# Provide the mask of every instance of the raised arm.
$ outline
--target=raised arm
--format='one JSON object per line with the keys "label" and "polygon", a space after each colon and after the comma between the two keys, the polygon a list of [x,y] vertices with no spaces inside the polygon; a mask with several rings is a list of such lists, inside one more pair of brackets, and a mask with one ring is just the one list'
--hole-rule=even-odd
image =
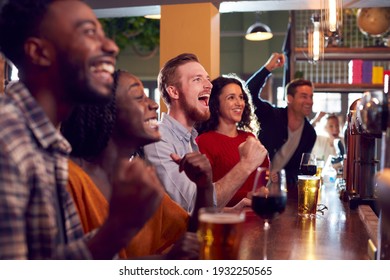
{"label": "raised arm", "polygon": [[283,66],[285,62],[285,57],[283,54],[277,53],[273,53],[263,67],[262,67],[257,71],[247,80],[246,84],[254,100],[254,101],[259,98],[260,98],[260,93],[272,71],[275,69]]}

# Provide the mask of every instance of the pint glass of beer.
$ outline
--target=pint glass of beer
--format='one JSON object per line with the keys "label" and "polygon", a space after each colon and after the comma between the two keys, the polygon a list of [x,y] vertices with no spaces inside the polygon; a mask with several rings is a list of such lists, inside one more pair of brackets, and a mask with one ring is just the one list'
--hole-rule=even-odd
{"label": "pint glass of beer", "polygon": [[225,212],[217,208],[201,208],[199,211],[199,222],[197,234],[201,244],[200,255],[200,259],[207,260],[233,260],[238,259],[239,248],[242,236],[242,226],[245,219],[245,213],[236,211],[232,212]]}
{"label": "pint glass of beer", "polygon": [[306,217],[315,217],[317,210],[318,196],[320,185],[320,177],[316,176],[304,175],[298,175],[298,215]]}

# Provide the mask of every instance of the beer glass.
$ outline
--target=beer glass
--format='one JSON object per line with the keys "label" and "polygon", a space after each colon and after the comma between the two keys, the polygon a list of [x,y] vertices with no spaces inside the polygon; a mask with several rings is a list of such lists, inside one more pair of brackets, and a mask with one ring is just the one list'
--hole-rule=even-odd
{"label": "beer glass", "polygon": [[318,195],[320,187],[320,177],[316,176],[298,175],[298,215],[305,217],[315,217],[317,211]]}
{"label": "beer glass", "polygon": [[264,238],[263,253],[263,259],[267,260],[267,252],[268,232],[270,228],[269,221],[275,217],[276,215],[281,213],[285,210],[287,199],[287,190],[285,173],[284,169],[278,172],[269,172],[269,170],[265,168],[259,167],[256,172],[253,189],[252,200],[252,209],[259,217],[263,219]]}
{"label": "beer glass", "polygon": [[199,224],[197,234],[199,240],[201,244],[200,259],[207,260],[234,260],[238,259],[239,248],[242,237],[242,226],[245,219],[245,213],[240,211],[233,211],[225,212],[221,209],[209,207],[210,208],[200,208],[198,216]]}
{"label": "beer glass", "polygon": [[316,170],[317,168],[315,176],[321,177],[320,178],[320,186],[322,186],[323,181],[322,176],[323,178],[322,173],[323,170],[325,165],[325,161],[323,160],[317,160]]}

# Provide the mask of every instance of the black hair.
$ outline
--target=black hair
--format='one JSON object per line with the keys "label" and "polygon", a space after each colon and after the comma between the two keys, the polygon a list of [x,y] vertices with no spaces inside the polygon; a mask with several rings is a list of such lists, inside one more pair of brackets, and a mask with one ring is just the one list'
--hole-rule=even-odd
{"label": "black hair", "polygon": [[220,106],[219,97],[221,94],[224,87],[229,84],[234,84],[239,85],[242,91],[245,104],[241,120],[236,124],[237,128],[246,131],[251,132],[257,136],[259,129],[259,125],[258,120],[254,112],[252,103],[251,96],[248,89],[245,85],[244,81],[235,74],[230,74],[221,76],[215,79],[211,82],[213,86],[211,92],[209,103],[210,117],[208,120],[201,123],[196,123],[196,129],[200,134],[209,131],[213,131],[217,129],[219,122],[219,108]]}
{"label": "black hair", "polygon": [[74,108],[71,114],[61,125],[61,131],[65,138],[68,140],[72,147],[71,155],[88,160],[99,155],[105,149],[113,131],[116,122],[117,114],[116,97],[115,99],[118,81],[121,71],[117,70],[114,74],[114,84],[111,99],[107,104],[79,105]]}
{"label": "black hair", "polygon": [[45,16],[50,5],[57,0],[8,0],[2,5],[0,13],[0,51],[19,68],[22,65],[24,57],[24,44],[27,38],[33,36],[38,36],[41,23]]}

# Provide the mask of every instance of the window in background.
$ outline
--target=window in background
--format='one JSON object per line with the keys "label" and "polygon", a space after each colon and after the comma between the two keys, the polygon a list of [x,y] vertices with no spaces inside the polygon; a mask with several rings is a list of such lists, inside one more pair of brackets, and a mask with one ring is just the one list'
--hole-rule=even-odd
{"label": "window in background", "polygon": [[[154,90],[154,94],[153,98],[155,101],[156,102],[159,104],[160,104],[160,92],[158,88],[155,88]],[[160,105],[157,111],[158,116],[160,117]]]}
{"label": "window in background", "polygon": [[313,97],[314,101],[313,108],[313,112],[316,113],[321,111],[329,113],[335,113],[337,114],[342,112],[342,108],[341,95],[340,93],[331,93],[315,92]]}
{"label": "window in background", "polygon": [[285,107],[287,106],[287,102],[285,98],[285,91],[284,87],[278,87],[277,90],[277,101],[276,106],[279,107]]}
{"label": "window in background", "polygon": [[[315,92],[314,95],[313,99],[314,97],[313,112],[316,113],[322,111],[330,113],[339,113],[343,112],[342,107],[343,109],[341,95],[340,93],[333,93]],[[287,106],[287,101],[286,103],[284,89],[283,87],[278,87],[277,90],[277,101],[276,106],[279,107],[283,107]]]}
{"label": "window in background", "polygon": [[158,88],[154,88],[154,90],[149,88],[144,88],[144,91],[147,96],[153,100],[158,104],[159,104],[159,107],[157,111],[158,116],[160,116],[160,93]]}
{"label": "window in background", "polygon": [[[160,94],[159,90],[157,86],[157,80],[145,80],[141,81],[143,82],[145,94],[150,98],[159,104],[160,104]],[[157,111],[157,112],[160,117],[160,107]]]}
{"label": "window in background", "polygon": [[149,88],[144,88],[144,91],[147,97],[150,97]]}
{"label": "window in background", "polygon": [[363,95],[363,93],[349,93],[348,96],[348,106],[347,110],[349,110],[350,107],[353,102],[358,99],[362,97]]}

